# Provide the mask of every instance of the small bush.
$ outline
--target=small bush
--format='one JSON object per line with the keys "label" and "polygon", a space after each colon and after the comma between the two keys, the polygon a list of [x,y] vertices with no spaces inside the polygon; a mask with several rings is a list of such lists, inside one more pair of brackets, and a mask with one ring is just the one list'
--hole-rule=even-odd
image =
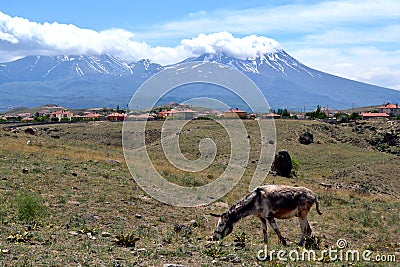
{"label": "small bush", "polygon": [[34,223],[39,221],[47,212],[46,208],[43,204],[43,200],[41,196],[36,193],[28,192],[24,192],[15,198],[15,202],[17,207],[18,216],[18,220],[28,223]]}
{"label": "small bush", "polygon": [[294,158],[291,159],[292,165],[291,176],[293,177],[297,177],[297,173],[300,168],[300,161]]}
{"label": "small bush", "polygon": [[117,245],[127,247],[135,247],[136,242],[139,240],[140,240],[140,238],[135,236],[132,232],[131,234],[125,234],[127,235],[122,234],[115,236],[115,238],[114,243]]}

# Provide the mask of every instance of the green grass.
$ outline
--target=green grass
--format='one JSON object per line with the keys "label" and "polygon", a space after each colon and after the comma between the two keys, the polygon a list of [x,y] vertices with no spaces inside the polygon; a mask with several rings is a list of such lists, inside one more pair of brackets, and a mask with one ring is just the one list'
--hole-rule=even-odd
{"label": "green grass", "polygon": [[47,210],[43,203],[43,198],[39,194],[32,192],[22,192],[14,199],[17,211],[17,218],[21,221],[27,223],[36,223],[44,221],[47,214]]}
{"label": "green grass", "polygon": [[[51,138],[45,131],[39,129],[40,135],[31,137],[23,133],[14,134],[0,130],[0,266],[161,266],[165,263],[177,263],[190,266],[289,266],[298,264],[275,261],[270,263],[260,262],[256,259],[257,252],[264,247],[259,219],[249,217],[241,221],[235,227],[233,233],[220,242],[210,241],[217,220],[208,213],[223,213],[227,209],[215,204],[194,208],[179,208],[160,203],[146,194],[135,182],[131,176],[125,163],[121,146],[121,123],[93,122],[88,124],[56,125],[60,139]],[[380,152],[364,140],[369,136],[355,133],[350,125],[334,126],[311,121],[277,120],[277,149],[287,149],[296,163],[297,176],[290,178],[267,175],[264,183],[296,185],[309,187],[318,195],[324,215],[319,216],[313,208],[308,217],[314,234],[327,246],[334,246],[339,238],[347,239],[350,249],[370,249],[377,253],[399,253],[400,229],[399,225],[400,195],[400,158],[394,154]],[[213,138],[218,149],[214,164],[199,173],[189,173],[179,170],[167,162],[157,137],[162,126],[161,122],[150,122],[147,129],[149,154],[159,172],[175,183],[187,186],[196,186],[207,183],[219,177],[224,170],[229,159],[230,143],[224,130],[213,121],[195,121],[185,126],[180,135],[181,150],[188,159],[198,159],[198,143],[203,138]],[[246,194],[259,157],[259,138],[255,121],[244,121],[250,136],[251,149],[249,162],[243,178],[230,193],[218,200],[229,205],[233,204]],[[278,220],[277,223],[283,235],[293,242],[298,242],[300,235],[299,222],[295,218],[290,220]],[[298,134],[306,130],[313,132],[315,143],[307,146],[298,143]],[[269,244],[274,250],[282,248],[276,236],[269,226]],[[26,242],[11,241],[6,237],[29,233],[30,240]],[[134,240],[134,246],[117,245],[114,238],[122,235],[129,245]],[[351,266],[389,266],[384,264],[355,263]],[[320,186],[321,182],[332,184],[331,188]],[[328,266],[342,266],[342,262],[333,262]],[[387,124],[373,125],[378,129],[387,127]],[[27,139],[32,139],[33,146],[26,145]],[[315,264],[300,263],[300,266],[315,266]],[[133,232],[134,239],[125,238]],[[297,248],[293,243],[288,248]]]}

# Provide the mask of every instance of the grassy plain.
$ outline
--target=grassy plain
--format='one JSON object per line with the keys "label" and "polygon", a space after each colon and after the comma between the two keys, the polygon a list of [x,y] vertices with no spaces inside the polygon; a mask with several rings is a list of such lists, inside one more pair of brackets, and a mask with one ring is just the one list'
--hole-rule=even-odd
{"label": "grassy plain", "polygon": [[[287,178],[265,174],[265,184],[270,183],[305,186],[313,190],[319,197],[324,214],[320,217],[313,208],[308,217],[314,234],[321,239],[320,249],[335,247],[338,239],[346,239],[349,249],[362,251],[366,249],[373,251],[373,255],[395,255],[397,263],[359,262],[284,262],[277,260],[266,262],[256,260],[257,252],[264,248],[259,220],[249,217],[239,222],[231,235],[221,242],[209,241],[217,220],[208,213],[223,212],[247,193],[248,183],[254,172],[259,155],[259,139],[256,121],[245,121],[251,145],[250,159],[243,178],[231,192],[213,204],[194,208],[180,208],[160,203],[146,194],[135,182],[126,166],[121,143],[122,123],[98,122],[38,126],[38,134],[34,136],[24,133],[22,128],[17,134],[0,129],[0,266],[161,266],[167,262],[189,266],[395,266],[400,263],[400,159],[396,146],[371,145],[370,139],[378,138],[382,132],[400,128],[398,124],[388,126],[388,122],[369,122],[365,124],[347,124],[338,126],[312,121],[277,120],[277,150],[286,149],[300,164],[295,177]],[[208,137],[213,139],[218,149],[215,161],[209,168],[197,174],[181,171],[170,165],[162,152],[159,140],[162,122],[149,122],[145,134],[150,158],[161,174],[174,183],[187,186],[198,186],[216,179],[226,168],[230,154],[230,140],[224,129],[213,121],[192,121],[179,132],[182,153],[191,160],[199,157],[198,143],[202,139]],[[301,237],[297,219],[277,221],[284,236],[295,243]],[[298,135],[307,130],[314,134],[314,144],[303,145],[298,142]],[[269,227],[269,249],[282,249],[275,234]],[[287,249],[299,249],[293,242]]]}

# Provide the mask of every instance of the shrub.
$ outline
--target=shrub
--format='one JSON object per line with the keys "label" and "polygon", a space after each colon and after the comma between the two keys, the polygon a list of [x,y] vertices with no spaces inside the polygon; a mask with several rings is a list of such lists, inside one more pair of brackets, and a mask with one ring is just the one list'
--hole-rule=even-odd
{"label": "shrub", "polygon": [[17,209],[18,215],[18,219],[27,223],[34,223],[39,221],[46,213],[46,207],[44,206],[42,197],[36,193],[28,192],[24,192],[15,198]]}
{"label": "shrub", "polygon": [[291,176],[293,177],[297,177],[297,173],[300,168],[300,161],[292,157],[291,159],[292,165]]}

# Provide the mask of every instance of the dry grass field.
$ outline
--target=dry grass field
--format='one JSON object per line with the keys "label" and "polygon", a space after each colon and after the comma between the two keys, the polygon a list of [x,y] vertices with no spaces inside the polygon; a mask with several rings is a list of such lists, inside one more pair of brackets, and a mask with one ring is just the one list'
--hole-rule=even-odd
{"label": "dry grass field", "polygon": [[[384,122],[351,123],[338,126],[314,121],[276,120],[277,150],[286,150],[299,165],[292,179],[265,174],[265,183],[305,186],[313,190],[318,196],[323,215],[319,216],[313,207],[309,215],[309,221],[318,242],[314,247],[319,251],[335,247],[337,239],[345,239],[352,250],[372,250],[372,259],[377,255],[394,255],[397,262],[362,262],[330,261],[326,258],[320,261],[286,262],[275,259],[265,262],[257,260],[257,252],[264,248],[259,220],[252,217],[245,218],[235,226],[233,233],[220,242],[210,241],[217,219],[208,214],[224,212],[248,192],[248,183],[254,172],[259,154],[259,138],[256,121],[245,121],[251,145],[250,160],[243,178],[231,192],[210,205],[193,208],[180,208],[161,203],[146,194],[135,182],[126,166],[121,141],[122,123],[98,122],[36,126],[39,132],[35,136],[24,133],[23,127],[16,133],[0,129],[0,266],[162,266],[168,263],[189,266],[400,266],[400,152],[398,144],[388,144],[383,141],[385,132],[400,131],[400,124]],[[180,171],[170,164],[163,154],[159,141],[162,122],[149,122],[146,131],[146,141],[150,157],[158,171],[170,181],[185,186],[199,186],[214,180],[224,171],[230,154],[230,142],[225,130],[214,121],[191,121],[180,131],[180,144],[183,155],[192,160],[199,156],[198,145],[201,139],[209,137],[215,141],[218,151],[214,162],[209,168],[197,174]],[[277,220],[283,236],[293,243],[283,248],[269,226],[269,249],[302,250],[295,245],[301,235],[297,219]],[[314,136],[314,143],[305,146],[298,142],[298,135],[309,130]]]}

